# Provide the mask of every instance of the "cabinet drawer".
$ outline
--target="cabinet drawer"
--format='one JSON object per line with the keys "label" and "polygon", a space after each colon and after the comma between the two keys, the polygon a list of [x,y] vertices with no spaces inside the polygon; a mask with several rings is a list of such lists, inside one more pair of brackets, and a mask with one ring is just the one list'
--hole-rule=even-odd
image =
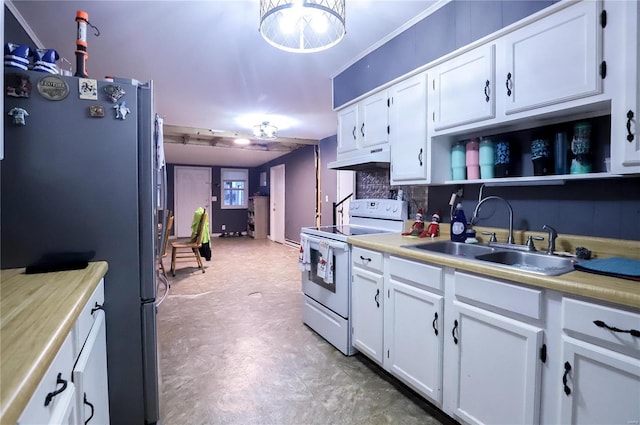
{"label": "cabinet drawer", "polygon": [[[18,424],[45,424],[52,423],[65,415],[69,408],[68,403],[73,399],[74,385],[71,379],[71,373],[75,359],[73,352],[73,344],[71,334],[69,334],[43,377],[37,387],[30,400],[18,420]],[[47,406],[45,406],[47,395],[61,389],[65,384],[66,386],[65,390],[52,397]],[[59,373],[61,378],[66,384],[59,383],[58,378]]]}
{"label": "cabinet drawer", "polygon": [[502,310],[515,313],[536,319],[542,319],[542,290],[527,288],[499,281],[459,272],[455,272],[455,294],[457,298],[464,298],[466,302],[474,303],[476,302],[495,307]]}
{"label": "cabinet drawer", "polygon": [[364,269],[375,271],[381,273],[383,272],[383,254],[379,252],[361,248],[357,247],[352,247],[352,261],[354,265]]}
{"label": "cabinet drawer", "polygon": [[96,304],[101,307],[104,303],[104,280],[103,278],[96,288],[80,314],[72,331],[73,337],[73,353],[75,358],[80,354],[81,350],[95,320]]}
{"label": "cabinet drawer", "polygon": [[397,257],[391,256],[390,259],[389,271],[392,278],[408,281],[439,291],[443,290],[442,268],[430,265]]}
{"label": "cabinet drawer", "polygon": [[[563,318],[563,330],[568,334],[590,340],[590,341],[603,344],[610,348],[618,347],[628,349],[640,354],[640,337],[634,337],[628,332],[620,332],[632,330],[640,331],[640,314],[570,298],[563,298],[562,304]],[[609,329],[603,326],[596,326],[596,321],[611,328],[615,328],[618,330]]]}

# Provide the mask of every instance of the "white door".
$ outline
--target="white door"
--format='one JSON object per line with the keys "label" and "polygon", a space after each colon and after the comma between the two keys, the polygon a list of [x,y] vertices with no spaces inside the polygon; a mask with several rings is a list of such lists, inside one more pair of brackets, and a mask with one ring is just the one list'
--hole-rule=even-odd
{"label": "white door", "polygon": [[367,147],[387,143],[388,139],[388,98],[387,91],[384,90],[370,96],[359,103],[358,119],[360,119],[359,128],[356,130],[360,132],[360,136],[362,139],[362,145]]}
{"label": "white door", "polygon": [[177,237],[191,237],[191,226],[195,210],[200,207],[206,208],[209,213],[209,217],[211,221],[211,169],[207,167],[191,167],[175,166],[174,171],[174,213],[175,217],[174,226]]}
{"label": "white door", "polygon": [[383,352],[383,276],[357,267],[353,267],[352,272],[352,309],[353,345],[364,354],[382,365],[383,357],[382,350]]}
{"label": "white door", "polygon": [[442,373],[443,337],[442,326],[444,318],[443,313],[443,297],[390,278],[385,307],[385,346],[387,350],[385,362],[389,362],[387,369],[420,393],[439,405],[442,400]]}
{"label": "white door", "polygon": [[453,312],[457,318],[447,336],[454,340],[457,358],[452,360],[456,362],[457,374],[455,393],[457,397],[454,414],[468,424],[534,424],[539,422],[541,377],[541,362],[538,356],[543,337],[543,330],[522,322],[459,302],[453,301]]}
{"label": "white door", "polygon": [[337,146],[337,153],[340,154],[356,150],[358,146],[357,141],[358,141],[357,122],[357,105],[353,105],[338,112],[338,123]]}
{"label": "white door", "polygon": [[285,244],[285,165],[281,164],[270,168],[270,206],[271,210],[270,217],[270,233],[269,238],[273,241]]}
{"label": "white door", "polygon": [[564,390],[561,397],[561,417],[559,423],[568,424],[636,424],[640,419],[640,359],[634,358],[591,344],[565,337],[563,344],[563,353],[562,382],[559,376],[557,384],[562,386]]}

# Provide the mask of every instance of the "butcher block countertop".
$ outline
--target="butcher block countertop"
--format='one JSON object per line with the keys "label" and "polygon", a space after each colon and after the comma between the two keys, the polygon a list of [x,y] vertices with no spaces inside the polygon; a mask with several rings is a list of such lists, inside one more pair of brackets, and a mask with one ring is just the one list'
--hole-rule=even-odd
{"label": "butcher block countertop", "polygon": [[80,270],[25,275],[24,268],[0,270],[0,424],[15,424],[76,321],[82,310],[108,269],[107,262],[92,262],[86,269]]}
{"label": "butcher block countertop", "polygon": [[[437,265],[446,266],[487,276],[554,290],[613,303],[629,307],[640,308],[640,282],[636,281],[605,276],[578,271],[574,271],[558,276],[547,276],[531,273],[514,268],[510,269],[493,266],[489,263],[478,261],[471,261],[456,257],[437,254],[422,250],[402,248],[403,245],[412,245],[445,240],[449,240],[449,234],[444,234],[436,238],[420,238],[403,236],[398,233],[386,233],[348,237],[347,241],[354,246],[366,248]],[[627,253],[638,251],[638,241],[617,241],[617,247]],[[595,238],[587,238],[584,247],[599,247]]]}

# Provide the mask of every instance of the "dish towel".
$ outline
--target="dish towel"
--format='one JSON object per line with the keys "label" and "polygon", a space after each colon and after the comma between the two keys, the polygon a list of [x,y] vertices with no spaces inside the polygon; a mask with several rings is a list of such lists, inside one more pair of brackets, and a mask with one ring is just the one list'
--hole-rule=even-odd
{"label": "dish towel", "polygon": [[640,281],[640,260],[617,257],[612,257],[612,258],[589,260],[574,265],[574,269],[581,271],[604,275],[626,279]]}
{"label": "dish towel", "polygon": [[309,241],[306,235],[302,234],[300,236],[299,266],[299,268],[302,272],[311,270],[310,253]]}
{"label": "dish towel", "polygon": [[327,258],[329,258],[329,248],[330,250],[329,244],[325,241],[319,241],[319,250],[320,256],[317,267],[317,276],[321,278],[325,281],[327,280],[327,267],[328,265]]}
{"label": "dish towel", "polygon": [[333,284],[334,280],[334,264],[333,260],[334,258],[333,251],[333,247],[329,244],[327,249],[326,264],[326,270],[324,278],[325,283]]}

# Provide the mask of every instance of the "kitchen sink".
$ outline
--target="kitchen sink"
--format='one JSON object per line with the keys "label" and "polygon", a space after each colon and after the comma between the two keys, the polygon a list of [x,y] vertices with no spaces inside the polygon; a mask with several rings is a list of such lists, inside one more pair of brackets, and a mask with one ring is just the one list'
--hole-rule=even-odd
{"label": "kitchen sink", "polygon": [[484,244],[467,244],[445,240],[436,242],[401,246],[403,248],[456,257],[462,257],[466,260],[477,262],[479,261],[491,263],[498,267],[515,268],[532,273],[555,276],[570,272],[574,270],[575,259],[548,255],[543,253],[522,251],[506,248],[502,246],[496,247]]}
{"label": "kitchen sink", "polygon": [[495,248],[486,245],[478,244],[467,244],[458,242],[446,241],[437,241],[439,242],[426,243],[415,245],[406,245],[402,248],[414,249],[460,257],[466,257],[472,259],[478,255],[496,252]]}
{"label": "kitchen sink", "polygon": [[563,274],[574,270],[574,264],[578,263],[575,259],[558,257],[539,253],[504,250],[477,255],[474,257],[479,260],[519,269],[530,272],[553,276]]}

